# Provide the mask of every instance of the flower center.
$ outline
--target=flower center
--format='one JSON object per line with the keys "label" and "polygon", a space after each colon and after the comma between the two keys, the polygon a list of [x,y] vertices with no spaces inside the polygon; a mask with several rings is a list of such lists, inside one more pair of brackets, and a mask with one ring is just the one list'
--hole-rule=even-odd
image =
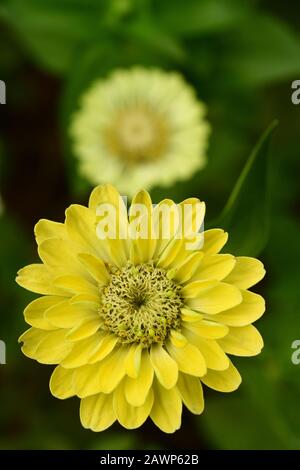
{"label": "flower center", "polygon": [[145,348],[156,342],[164,342],[167,338],[171,329],[180,330],[180,310],[183,304],[180,294],[180,287],[167,277],[167,272],[161,268],[154,267],[153,263],[135,265],[129,264],[120,269],[115,268],[112,273],[110,282],[104,289],[102,296],[102,303],[101,314],[105,328],[119,337],[120,343],[141,343]]}
{"label": "flower center", "polygon": [[117,113],[112,123],[104,130],[104,137],[109,150],[114,154],[130,162],[145,161],[150,161],[159,158],[166,149],[168,137],[168,127],[165,118],[160,114],[156,112],[149,107],[140,105],[124,108]]}

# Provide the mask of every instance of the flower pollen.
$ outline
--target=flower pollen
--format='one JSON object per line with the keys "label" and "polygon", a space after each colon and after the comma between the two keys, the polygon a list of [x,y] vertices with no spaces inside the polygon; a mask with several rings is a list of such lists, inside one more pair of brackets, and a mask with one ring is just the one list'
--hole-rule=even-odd
{"label": "flower pollen", "polygon": [[113,268],[110,282],[104,289],[102,296],[102,302],[101,315],[105,326],[110,332],[115,334],[123,344],[138,343],[145,347],[149,347],[152,343],[163,342],[168,338],[171,329],[179,330],[181,325],[180,318],[180,310],[183,304],[180,294],[180,286],[168,278],[166,270],[156,267],[151,263],[134,266],[129,263],[124,267],[120,269]]}

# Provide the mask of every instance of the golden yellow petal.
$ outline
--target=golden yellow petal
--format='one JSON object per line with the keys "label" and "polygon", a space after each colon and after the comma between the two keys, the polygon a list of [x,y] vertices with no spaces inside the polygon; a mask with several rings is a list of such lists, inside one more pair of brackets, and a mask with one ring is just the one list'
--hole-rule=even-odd
{"label": "golden yellow petal", "polygon": [[265,273],[264,265],[258,260],[254,258],[248,257],[236,257],[236,263],[231,273],[227,277],[224,281],[233,284],[242,289],[247,289],[251,287],[260,281],[264,277]]}
{"label": "golden yellow petal", "polygon": [[42,264],[31,264],[19,270],[17,274],[16,282],[22,287],[30,291],[40,294],[46,295],[69,296],[69,292],[64,289],[58,287],[53,284],[53,278],[48,269]]}
{"label": "golden yellow petal", "polygon": [[83,339],[91,336],[95,334],[99,329],[102,323],[100,317],[96,318],[94,318],[87,320],[83,320],[80,324],[76,325],[67,333],[66,338],[71,341],[79,341]]}
{"label": "golden yellow petal", "polygon": [[241,377],[239,373],[230,361],[229,367],[225,371],[220,371],[208,370],[208,374],[201,378],[201,380],[204,384],[213,389],[222,392],[231,392],[237,389],[242,381]]}
{"label": "golden yellow petal", "polygon": [[226,243],[228,238],[228,234],[221,229],[211,229],[204,232],[204,245],[202,249],[206,254],[217,254],[223,247]]}
{"label": "golden yellow petal", "polygon": [[101,377],[101,371],[100,362],[95,364],[87,364],[78,368],[74,369],[73,382],[74,389],[77,396],[81,398],[85,398],[96,394],[102,392],[100,381]]}
{"label": "golden yellow petal", "polygon": [[150,359],[155,372],[156,377],[164,388],[169,389],[175,386],[178,378],[178,367],[176,362],[170,356],[161,344],[153,344],[150,349]]}
{"label": "golden yellow petal", "polygon": [[97,282],[100,286],[104,286],[109,282],[110,276],[103,261],[100,258],[88,253],[79,253],[78,256],[79,261],[83,264],[89,273]]}
{"label": "golden yellow petal", "polygon": [[[111,334],[104,333],[104,335],[101,341],[98,346],[97,350],[93,353],[89,359],[90,364],[91,363],[95,363],[100,361],[110,354],[118,343],[118,339],[115,335]],[[103,334],[102,332],[101,335]]]}
{"label": "golden yellow petal", "polygon": [[163,431],[167,433],[172,433],[179,429],[181,425],[182,401],[177,387],[172,387],[174,388],[168,390],[161,386],[157,380],[153,385],[154,397],[154,401],[150,415],[151,418],[155,425],[159,427]]}
{"label": "golden yellow petal", "polygon": [[195,252],[190,255],[184,262],[184,263],[179,266],[176,266],[175,269],[176,269],[175,280],[180,283],[184,283],[190,280],[199,267],[201,263],[201,261],[203,257],[203,253],[201,252]]}
{"label": "golden yellow petal", "polygon": [[[236,261],[235,257],[229,254],[213,254],[213,255],[205,255],[199,267],[193,276],[191,282],[199,280],[208,280],[208,279],[220,281],[224,280],[233,269],[235,265]],[[232,284],[231,282],[226,279],[226,283]]]}
{"label": "golden yellow petal", "polygon": [[84,278],[79,276],[71,275],[62,276],[56,277],[53,281],[53,285],[57,288],[62,289],[70,295],[83,294],[88,295],[99,296],[99,288],[95,285]]}
{"label": "golden yellow petal", "polygon": [[120,347],[114,349],[100,364],[100,379],[101,391],[105,393],[111,393],[117,386],[123,378],[126,373],[125,364],[125,359],[128,352],[128,347]]}
{"label": "golden yellow petal", "polygon": [[229,359],[224,352],[216,340],[203,338],[189,330],[184,330],[184,334],[187,336],[188,340],[198,348],[203,356],[204,357],[207,368],[217,370],[226,370],[229,366]]}
{"label": "golden yellow petal", "polygon": [[99,348],[103,339],[106,334],[97,332],[92,336],[77,342],[73,346],[71,351],[62,362],[61,364],[65,369],[80,367],[86,364],[90,363],[89,359]]}
{"label": "golden yellow petal", "polygon": [[227,335],[230,329],[225,325],[213,321],[205,320],[201,320],[197,322],[183,322],[183,326],[199,336],[206,338],[215,339],[221,338]]}
{"label": "golden yellow petal", "polygon": [[33,301],[25,308],[24,313],[24,317],[26,322],[32,326],[41,329],[52,330],[57,328],[51,324],[45,316],[46,310],[61,303],[65,301],[65,297],[59,296],[43,296]]}
{"label": "golden yellow petal", "polygon": [[126,377],[125,382],[125,395],[127,402],[133,406],[139,406],[143,405],[145,401],[153,381],[154,373],[153,367],[151,363],[149,355],[148,350],[144,349],[142,352],[140,369],[137,378]]}
{"label": "golden yellow petal", "polygon": [[256,355],[260,353],[263,347],[263,340],[260,334],[256,328],[252,324],[247,326],[239,327],[231,327],[229,332],[227,336],[217,341],[219,344],[226,353],[235,355],[240,356],[252,356]]}
{"label": "golden yellow petal", "polygon": [[86,306],[82,307],[70,303],[69,300],[65,300],[51,306],[45,311],[45,318],[53,327],[58,328],[72,328],[77,325],[84,321],[92,320],[98,318],[97,313],[92,309]]}
{"label": "golden yellow petal", "polygon": [[242,298],[243,298],[242,303],[234,307],[216,315],[212,318],[217,321],[234,327],[245,326],[254,322],[262,316],[265,311],[265,301],[262,296],[252,292],[241,290]]}
{"label": "golden yellow petal", "polygon": [[176,362],[180,371],[198,377],[203,376],[206,372],[206,366],[204,358],[199,349],[192,344],[188,343],[183,347],[178,348],[173,345],[170,341],[167,345],[167,349],[171,356]]}
{"label": "golden yellow petal", "polygon": [[242,295],[239,289],[232,285],[216,281],[195,281],[184,286],[181,291],[182,296],[185,298],[187,306],[202,313],[211,314],[216,314],[228,309],[234,307],[242,302]]}
{"label": "golden yellow petal", "polygon": [[114,423],[116,419],[116,416],[113,407],[113,398],[112,394],[107,394],[100,393],[95,395],[84,398],[81,400],[80,409],[80,419],[83,427],[87,429],[91,429],[92,431],[97,432],[104,431]]}
{"label": "golden yellow petal", "polygon": [[37,243],[40,244],[45,240],[53,238],[66,239],[67,235],[65,226],[63,223],[59,223],[45,219],[41,219],[34,227],[34,231]]}
{"label": "golden yellow petal", "polygon": [[51,376],[50,381],[50,390],[53,396],[60,399],[65,399],[75,395],[75,392],[73,386],[73,370],[69,370],[65,369],[59,364],[54,370]]}
{"label": "golden yellow petal", "polygon": [[125,361],[126,374],[130,377],[135,378],[138,376],[140,368],[141,360],[141,354],[142,350],[141,345],[137,344],[133,343],[135,344],[130,345],[128,349],[129,349]]}
{"label": "golden yellow petal", "polygon": [[178,378],[177,387],[181,396],[182,400],[185,405],[192,413],[197,414],[202,414],[204,407],[204,400],[202,387],[200,379],[196,377],[182,373],[180,373]]}
{"label": "golden yellow petal", "polygon": [[139,427],[145,422],[148,417],[152,407],[154,398],[152,390],[150,389],[145,401],[141,406],[133,406],[128,403],[125,398],[124,384],[122,383],[114,390],[113,399],[113,405],[115,413],[120,424],[127,429],[134,429]]}

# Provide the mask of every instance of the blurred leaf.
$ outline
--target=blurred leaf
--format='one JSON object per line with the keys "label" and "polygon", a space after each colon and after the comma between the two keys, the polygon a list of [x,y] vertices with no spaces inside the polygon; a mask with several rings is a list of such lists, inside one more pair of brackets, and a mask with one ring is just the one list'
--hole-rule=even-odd
{"label": "blurred leaf", "polygon": [[169,31],[175,34],[186,36],[209,33],[219,32],[229,28],[234,24],[239,22],[247,16],[249,10],[249,6],[248,2],[241,2],[237,0],[191,0],[183,2],[180,0],[167,0],[163,1],[159,0],[153,0],[153,9],[155,16],[160,24]]}
{"label": "blurred leaf", "polygon": [[96,0],[25,0],[11,0],[5,7],[4,11],[6,19],[14,26],[28,50],[29,49],[40,65],[47,68],[56,73],[62,73],[67,70],[73,57],[75,47],[82,41],[86,41],[99,34],[103,20],[106,11],[107,1],[99,2]]}
{"label": "blurred leaf", "polygon": [[300,40],[294,32],[290,29],[288,25],[273,17],[264,15],[257,13],[239,24],[238,28],[233,32],[228,45],[228,54],[223,57],[226,76],[238,86],[242,88],[244,86],[261,86],[268,82],[283,79],[288,77],[292,77],[300,71]]}
{"label": "blurred leaf", "polygon": [[273,130],[277,125],[277,121],[274,121],[263,135],[255,147],[244,167],[238,180],[220,216],[208,226],[220,227],[229,232],[229,240],[226,246],[229,252],[233,252],[237,255],[257,256],[263,249],[267,241],[269,229],[269,219],[270,215],[269,202],[269,194],[270,190],[269,183],[270,164],[268,156],[269,143]]}

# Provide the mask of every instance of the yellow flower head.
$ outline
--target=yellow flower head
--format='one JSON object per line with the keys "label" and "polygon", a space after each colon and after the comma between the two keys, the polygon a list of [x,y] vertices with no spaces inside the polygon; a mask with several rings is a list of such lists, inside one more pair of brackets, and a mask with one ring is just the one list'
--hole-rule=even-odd
{"label": "yellow flower head", "polygon": [[228,392],[235,390],[241,382],[240,376],[227,355],[250,356],[258,354],[263,346],[262,338],[252,323],[264,313],[265,305],[262,297],[248,290],[263,277],[265,272],[261,262],[253,258],[219,254],[227,240],[227,233],[220,229],[201,231],[205,210],[204,203],[193,197],[178,205],[167,199],[153,207],[148,192],[141,191],[134,197],[128,214],[125,205],[113,185],[97,186],[91,194],[88,208],[72,204],[67,210],[64,224],[40,219],[35,228],[38,250],[42,263],[29,265],[19,271],[17,281],[22,287],[42,295],[28,305],[24,312],[25,320],[31,327],[20,338],[23,354],[44,364],[57,364],[50,381],[52,395],[62,399],[76,395],[81,399],[80,414],[82,425],[95,431],[104,430],[117,420],[127,429],[140,427],[149,416],[161,430],[170,433],[178,429],[181,423],[182,403],[194,414],[201,414],[204,406],[202,384],[219,391]]}
{"label": "yellow flower head", "polygon": [[205,164],[205,157],[209,127],[204,118],[205,106],[197,100],[194,90],[188,85],[178,73],[169,73],[159,70],[136,67],[130,70],[116,70],[105,80],[98,80],[83,96],[80,108],[73,118],[71,125],[71,133],[74,151],[79,160],[79,170],[84,177],[93,184],[97,184],[110,181],[117,185],[121,191],[132,197],[141,186],[148,189],[155,185],[169,185],[178,180],[186,179]]}

